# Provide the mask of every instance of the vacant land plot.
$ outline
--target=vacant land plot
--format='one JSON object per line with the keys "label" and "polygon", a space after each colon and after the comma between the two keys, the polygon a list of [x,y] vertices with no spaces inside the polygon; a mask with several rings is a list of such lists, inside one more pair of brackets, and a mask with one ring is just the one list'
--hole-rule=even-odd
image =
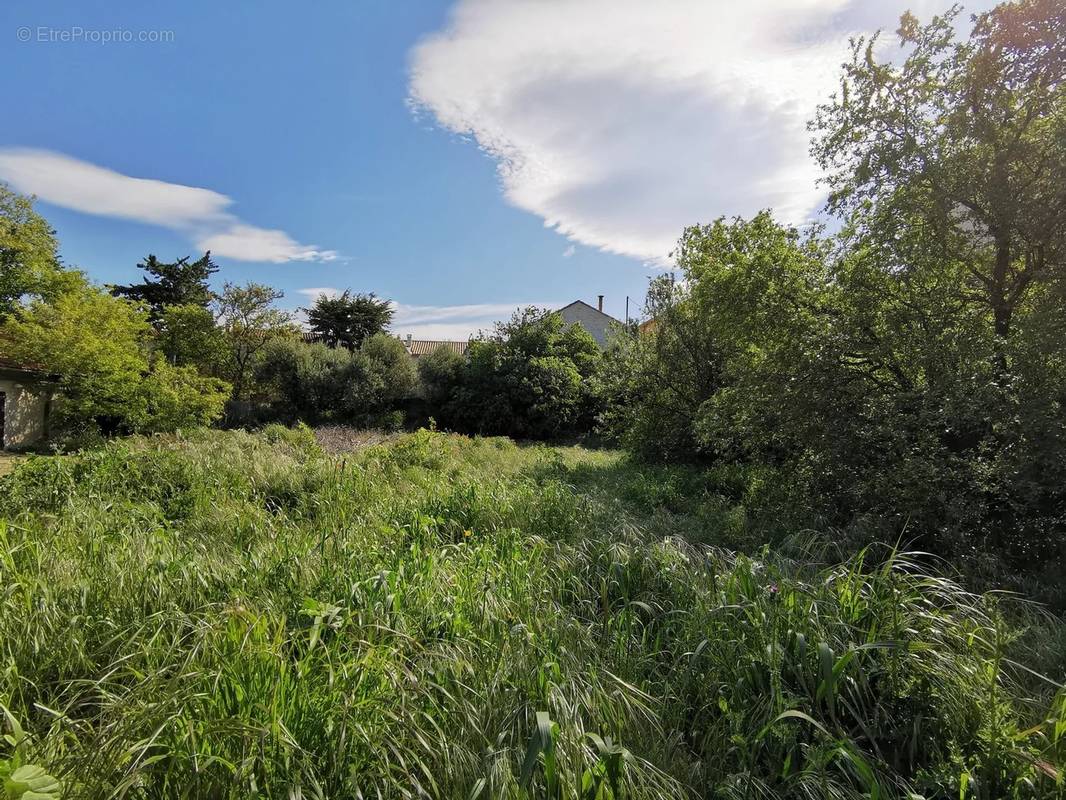
{"label": "vacant land plot", "polygon": [[698,469],[641,468],[613,452],[518,446],[506,439],[475,440],[426,432],[327,454],[309,432],[270,428],[260,434],[207,432],[184,438],[133,439],[67,459],[30,459],[0,484],[0,693],[18,749],[2,744],[0,770],[36,764],[59,779],[70,797],[413,797],[474,798],[1052,797],[1062,793],[1064,694],[1035,672],[1052,670],[1024,642],[1038,638],[1046,655],[1062,628],[1035,613],[967,593],[911,555],[868,551],[841,562],[814,538],[760,551],[743,516],[742,500],[711,487]]}

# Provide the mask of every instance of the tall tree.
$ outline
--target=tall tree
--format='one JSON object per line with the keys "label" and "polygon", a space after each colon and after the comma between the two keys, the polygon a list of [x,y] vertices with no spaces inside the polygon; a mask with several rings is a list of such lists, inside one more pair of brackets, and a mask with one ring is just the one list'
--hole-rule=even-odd
{"label": "tall tree", "polygon": [[228,378],[232,385],[234,399],[241,399],[247,391],[247,379],[255,357],[271,340],[292,329],[292,314],[274,306],[275,302],[284,296],[282,292],[265,285],[250,282],[243,286],[227,283],[216,301],[217,318],[228,343],[230,366]]}
{"label": "tall tree", "polygon": [[358,348],[369,337],[385,331],[392,319],[394,313],[389,300],[378,300],[374,293],[365,294],[361,293],[353,294],[349,289],[334,297],[319,295],[312,307],[307,309],[308,321],[313,332],[321,336],[330,347],[342,346],[350,350]]}
{"label": "tall tree", "polygon": [[817,137],[812,150],[829,175],[832,209],[858,213],[856,223],[904,273],[931,251],[940,266],[963,265],[968,279],[960,298],[987,310],[993,331],[1003,342],[1010,336],[1018,309],[1037,284],[1062,277],[1066,238],[1066,8],[1060,0],[1025,0],[1003,4],[975,18],[971,38],[958,42],[953,24],[958,8],[924,26],[910,13],[903,16],[898,33],[901,45],[910,52],[900,65],[877,60],[875,38],[854,40],[852,61],[845,65],[840,92],[821,108],[811,126]]}
{"label": "tall tree", "polygon": [[82,281],[77,272],[62,269],[59,262],[57,243],[54,232],[46,220],[33,209],[32,199],[13,192],[6,184],[0,183],[0,318],[12,312],[25,295],[51,295],[65,288],[73,288]]}
{"label": "tall tree", "polygon": [[208,250],[199,260],[190,262],[188,256],[169,263],[159,261],[155,255],[150,255],[137,267],[149,274],[140,284],[118,285],[112,287],[112,294],[145,303],[149,309],[149,318],[155,323],[161,321],[166,306],[189,305],[207,307],[212,297],[208,282],[211,276],[218,271],[218,266],[212,261]]}

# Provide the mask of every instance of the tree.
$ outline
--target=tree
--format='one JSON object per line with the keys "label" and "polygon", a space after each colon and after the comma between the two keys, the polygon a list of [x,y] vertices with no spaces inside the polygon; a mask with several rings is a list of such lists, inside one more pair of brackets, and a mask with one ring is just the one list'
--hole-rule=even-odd
{"label": "tree", "polygon": [[212,274],[218,271],[218,266],[211,260],[209,251],[192,263],[187,257],[168,263],[162,262],[151,254],[137,267],[150,275],[138,284],[112,286],[112,294],[148,305],[150,321],[157,323],[162,319],[166,307],[179,305],[207,307],[212,298],[208,282]]}
{"label": "tree", "polygon": [[145,407],[145,418],[137,430],[143,433],[171,432],[180,429],[204,426],[219,419],[222,415],[231,387],[222,380],[199,374],[194,366],[173,366],[164,359],[156,357],[150,360],[150,367],[139,386],[138,399]]}
{"label": "tree", "polygon": [[[660,458],[694,458],[700,450],[695,434],[695,423],[703,403],[722,385],[723,359],[716,329],[718,305],[707,307],[694,301],[687,283],[676,284],[672,275],[655,279],[649,288],[645,311],[657,323],[651,332],[641,336],[616,337],[606,352],[598,377],[607,401],[599,423],[601,431],[619,438],[631,449],[647,457]],[[685,271],[691,264],[691,252],[696,246],[699,228],[686,230],[680,249],[679,266]]]}
{"label": "tree", "polygon": [[312,307],[306,310],[311,330],[322,337],[329,347],[341,346],[353,350],[361,346],[364,341],[376,334],[384,332],[391,321],[394,312],[388,300],[378,300],[374,294],[353,294],[348,289],[335,298],[320,294]]}
{"label": "tree", "polygon": [[233,388],[233,399],[243,399],[247,390],[246,381],[255,357],[270,341],[282,335],[295,333],[291,313],[274,307],[274,303],[283,297],[283,293],[266,285],[249,282],[243,286],[227,283],[216,301],[217,317],[227,342],[228,376]]}
{"label": "tree", "polygon": [[34,210],[31,199],[13,192],[8,186],[0,182],[0,319],[14,311],[25,295],[53,296],[58,292],[76,286],[81,280],[79,273],[63,269],[58,259],[58,245],[53,231],[47,221]]}
{"label": "tree", "polygon": [[301,421],[312,424],[324,421],[343,421],[349,386],[349,376],[352,354],[342,348],[332,348],[320,343],[305,343],[294,337],[274,338],[264,347],[255,365],[255,381],[270,399],[273,414],[289,422]]}
{"label": "tree", "polygon": [[106,434],[172,430],[177,425],[206,425],[217,417],[229,387],[220,381],[201,377],[191,368],[172,368],[163,360],[150,361],[149,352],[153,333],[145,313],[129,302],[115,297],[85,282],[76,289],[61,293],[49,302],[38,299],[6,319],[0,327],[0,336],[15,358],[36,364],[60,377],[56,411],[57,428],[75,434],[98,431]]}
{"label": "tree", "polygon": [[193,366],[204,374],[213,374],[221,368],[225,359],[226,342],[223,332],[218,326],[210,309],[194,304],[164,306],[157,324],[158,328],[157,346],[168,362],[175,366]]}
{"label": "tree", "polygon": [[[1010,336],[1017,311],[1038,283],[1062,279],[1066,235],[1066,7],[1055,0],[1026,0],[1002,5],[975,18],[970,40],[957,42],[953,24],[958,8],[922,27],[912,14],[903,15],[898,35],[909,54],[900,66],[876,60],[874,39],[854,40],[852,61],[845,65],[840,93],[819,109],[811,128],[817,136],[812,150],[829,175],[831,209],[852,215],[855,228],[872,238],[899,270],[909,271],[924,260],[918,250],[933,251],[937,268],[964,267],[966,279],[958,299],[987,311],[993,331],[1003,342]],[[907,235],[902,228],[919,229],[921,235]]]}
{"label": "tree", "polygon": [[445,344],[418,358],[417,366],[418,374],[424,396],[431,409],[438,413],[454,394],[461,382],[466,360],[462,355]]}
{"label": "tree", "polygon": [[353,371],[349,378],[347,403],[350,414],[354,417],[372,417],[396,409],[401,402],[411,397],[417,385],[417,369],[406,349],[399,340],[384,333],[377,333],[366,340],[353,357]]}
{"label": "tree", "polygon": [[323,421],[350,422],[362,425],[378,424],[383,415],[397,410],[401,403],[411,397],[417,382],[416,368],[406,350],[398,340],[385,334],[377,334],[366,341],[359,350],[352,352],[342,348],[332,348],[320,343],[306,344],[294,338],[277,338],[264,348],[256,365],[255,378],[270,394],[274,413],[287,420],[313,423]]}
{"label": "tree", "polygon": [[588,431],[596,402],[591,391],[601,352],[589,333],[578,325],[566,326],[558,314],[530,307],[516,312],[509,322],[498,323],[493,334],[470,343],[467,362],[451,398],[435,411],[449,424],[480,433],[503,434],[529,438],[550,438]]}

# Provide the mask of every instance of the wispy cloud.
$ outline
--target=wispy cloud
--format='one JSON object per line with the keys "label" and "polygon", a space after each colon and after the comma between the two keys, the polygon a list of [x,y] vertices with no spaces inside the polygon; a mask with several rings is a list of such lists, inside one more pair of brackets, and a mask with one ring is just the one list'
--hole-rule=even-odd
{"label": "wispy cloud", "polygon": [[[638,0],[572,0],[548,2],[521,0],[458,0],[444,29],[421,41],[411,53],[410,96],[415,109],[428,111],[447,129],[471,137],[497,162],[504,195],[512,204],[542,217],[546,224],[576,242],[648,260],[663,260],[686,225],[771,207],[783,218],[798,223],[808,219],[821,203],[817,169],[809,157],[806,121],[834,89],[849,35],[882,27],[895,29],[900,14],[908,5],[925,14],[946,9],[952,0],[675,0],[663,4]],[[967,7],[988,6],[990,0],[973,0]]]}
{"label": "wispy cloud", "polygon": [[241,223],[236,223],[222,231],[198,240],[198,248],[241,260],[278,263],[293,261],[332,261],[338,259],[336,251],[319,249],[314,246],[303,245],[295,241],[283,231],[259,228]]}
{"label": "wispy cloud", "polygon": [[575,245],[570,245],[563,251],[562,256],[564,258],[570,258],[576,253],[576,249]]}
{"label": "wispy cloud", "polygon": [[0,148],[0,178],[21,192],[32,194],[51,204],[85,213],[152,224],[184,232],[202,250],[210,249],[215,255],[239,260],[279,263],[294,261],[330,261],[339,257],[335,251],[299,243],[283,231],[261,228],[245,223],[228,210],[233,203],[232,198],[212,190],[127,175],[56,152],[26,148]]}
{"label": "wispy cloud", "polygon": [[490,332],[496,322],[506,320],[519,308],[531,305],[546,308],[558,308],[564,304],[555,302],[513,302],[439,306],[413,305],[394,303],[395,312],[391,328],[397,334],[403,336],[410,334],[416,338],[462,340],[475,336],[481,331]]}
{"label": "wispy cloud", "polygon": [[314,302],[318,297],[323,296],[330,298],[336,297],[343,293],[343,290],[331,287],[312,287],[312,288],[297,289],[297,294],[304,295],[310,302]]}

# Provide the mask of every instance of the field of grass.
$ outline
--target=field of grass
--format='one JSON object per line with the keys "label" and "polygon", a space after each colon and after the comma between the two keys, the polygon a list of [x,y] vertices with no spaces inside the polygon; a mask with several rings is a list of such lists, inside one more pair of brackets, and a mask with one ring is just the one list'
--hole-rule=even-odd
{"label": "field of grass", "polygon": [[70,798],[634,798],[1063,798],[1066,726],[1061,623],[1006,597],[970,595],[921,555],[870,549],[842,560],[829,542],[808,535],[765,549],[744,518],[742,499],[710,491],[698,470],[639,467],[617,452],[518,446],[505,439],[474,440],[423,431],[347,452],[325,452],[308,432],[273,428],[260,433],[215,432],[122,441],[72,458],[29,458],[0,482],[0,699],[8,728],[0,759],[13,798],[36,779],[39,799],[50,797],[47,772]]}

